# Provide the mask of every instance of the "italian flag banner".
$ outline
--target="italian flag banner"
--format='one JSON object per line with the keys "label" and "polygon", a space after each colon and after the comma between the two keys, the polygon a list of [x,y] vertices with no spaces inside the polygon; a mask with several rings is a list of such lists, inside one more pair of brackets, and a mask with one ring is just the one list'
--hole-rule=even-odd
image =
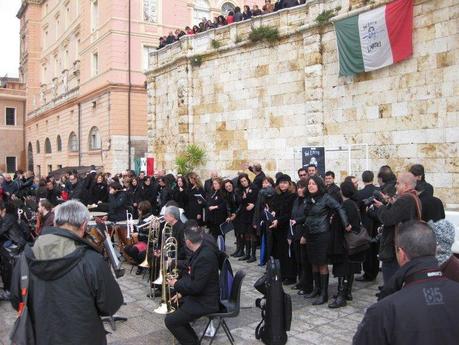
{"label": "italian flag banner", "polygon": [[340,75],[344,76],[378,69],[406,59],[413,54],[412,42],[413,20],[413,0],[395,0],[384,6],[335,22],[335,26],[339,57]]}

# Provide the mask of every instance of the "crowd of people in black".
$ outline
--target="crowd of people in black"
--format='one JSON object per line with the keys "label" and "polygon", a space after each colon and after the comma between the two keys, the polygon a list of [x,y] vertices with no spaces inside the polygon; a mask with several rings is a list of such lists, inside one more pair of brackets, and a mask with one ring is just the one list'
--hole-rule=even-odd
{"label": "crowd of people in black", "polygon": [[249,5],[244,5],[242,11],[240,7],[235,7],[233,11],[229,11],[226,16],[220,15],[212,20],[203,17],[201,22],[193,27],[187,26],[184,30],[180,29],[176,29],[175,32],[171,32],[166,36],[160,37],[158,49],[160,49],[179,40],[181,36],[190,35],[194,35],[212,29],[228,25],[233,23],[251,19],[253,17],[259,16],[267,14],[306,3],[306,0],[279,0],[272,3],[271,0],[265,0],[265,5],[260,9],[258,5],[253,5],[251,9]]}
{"label": "crowd of people in black", "polygon": [[[235,230],[236,250],[230,255],[239,260],[263,266],[268,258],[272,257],[280,261],[283,282],[316,305],[328,303],[329,308],[341,308],[353,299],[352,290],[355,274],[364,273],[355,279],[362,281],[374,281],[381,270],[384,283],[378,296],[381,300],[399,290],[403,284],[394,282],[400,271],[400,259],[396,236],[401,224],[425,222],[436,238],[436,257],[429,261],[431,265],[438,263],[449,278],[459,281],[458,258],[450,252],[454,241],[454,227],[446,219],[442,201],[435,197],[432,185],[426,182],[423,165],[417,164],[396,176],[389,166],[382,166],[377,175],[377,184],[373,172],[364,170],[360,183],[357,177],[348,175],[339,186],[335,183],[335,175],[331,170],[320,176],[316,166],[312,165],[299,169],[296,182],[287,174],[280,172],[273,178],[265,175],[260,164],[249,166],[250,173],[240,172],[235,178],[223,178],[214,170],[203,183],[195,171],[180,177],[161,170],[154,176],[148,176],[142,171],[138,176],[131,170],[113,176],[107,173],[98,173],[94,170],[83,176],[71,170],[57,180],[52,175],[44,179],[35,179],[32,172],[18,172],[14,179],[5,174],[2,181],[0,208],[2,220],[0,229],[1,249],[11,246],[24,247],[26,240],[15,205],[19,199],[37,203],[38,215],[33,236],[39,236],[43,228],[53,224],[53,208],[66,200],[77,199],[92,210],[105,211],[106,215],[100,220],[114,224],[125,221],[128,212],[142,224],[152,215],[163,215],[166,222],[170,224],[179,243],[179,260],[186,260],[184,232],[185,223],[208,228],[207,242],[225,239],[225,232]],[[138,243],[124,246],[124,251],[138,266],[144,259],[148,244],[148,227],[137,233]],[[367,244],[356,251],[352,246],[349,234],[360,234],[368,232]],[[338,278],[337,292],[330,300],[328,290],[330,264],[334,276]],[[4,289],[2,299],[8,299],[11,281],[8,270],[2,269]],[[143,269],[139,266],[137,274],[141,274]],[[410,257],[409,248],[404,247]]]}

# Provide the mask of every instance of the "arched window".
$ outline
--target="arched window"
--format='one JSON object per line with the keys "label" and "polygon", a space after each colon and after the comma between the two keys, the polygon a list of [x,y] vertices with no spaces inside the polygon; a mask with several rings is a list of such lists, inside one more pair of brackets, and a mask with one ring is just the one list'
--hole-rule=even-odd
{"label": "arched window", "polygon": [[57,147],[57,151],[60,152],[62,151],[62,141],[60,135],[58,135],[56,141]]}
{"label": "arched window", "polygon": [[96,127],[92,127],[89,133],[89,149],[92,150],[100,150],[101,148],[101,140],[99,132],[99,129]]}
{"label": "arched window", "polygon": [[51,143],[48,137],[47,139],[46,137],[45,142],[45,153],[48,154],[52,153]]}
{"label": "arched window", "polygon": [[71,152],[78,152],[78,139],[75,133],[73,132],[71,132],[69,136],[68,146],[68,150]]}
{"label": "arched window", "polygon": [[27,152],[28,158],[28,169],[32,171],[33,171],[33,165],[34,167],[33,158],[33,147],[31,142],[29,142],[28,145],[28,154]]}
{"label": "arched window", "polygon": [[225,2],[221,7],[221,11],[222,15],[227,16],[229,11],[234,11],[235,7],[235,5],[233,3],[229,2]]}
{"label": "arched window", "polygon": [[38,140],[36,142],[36,152],[39,153],[40,153],[40,144]]}
{"label": "arched window", "polygon": [[193,12],[193,24],[197,24],[202,21],[202,18],[206,18],[207,20],[211,19],[210,6],[209,1],[207,0],[196,0],[194,5]]}

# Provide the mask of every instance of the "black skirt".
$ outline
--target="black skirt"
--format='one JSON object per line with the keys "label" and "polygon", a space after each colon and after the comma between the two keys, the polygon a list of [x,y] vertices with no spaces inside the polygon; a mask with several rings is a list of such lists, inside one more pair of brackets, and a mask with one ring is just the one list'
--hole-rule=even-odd
{"label": "black skirt", "polygon": [[330,232],[327,231],[322,233],[314,234],[307,234],[306,238],[307,242],[306,243],[309,261],[311,265],[328,265],[327,255],[330,239]]}

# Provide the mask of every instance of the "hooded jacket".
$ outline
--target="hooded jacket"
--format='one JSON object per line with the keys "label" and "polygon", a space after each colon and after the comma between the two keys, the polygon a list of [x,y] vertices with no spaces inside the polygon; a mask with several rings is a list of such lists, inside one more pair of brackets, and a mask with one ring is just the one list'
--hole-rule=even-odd
{"label": "hooded jacket", "polygon": [[[24,251],[29,268],[29,294],[28,305],[35,333],[36,345],[53,345],[57,344],[74,345],[106,345],[105,331],[100,316],[112,315],[119,309],[123,302],[123,297],[119,287],[112,274],[109,267],[100,254],[93,249],[82,239],[68,230],[52,227],[44,229],[42,235],[38,238],[33,247],[27,246]],[[11,301],[14,308],[18,309],[20,298],[20,265],[17,264],[13,273],[11,293]]]}

